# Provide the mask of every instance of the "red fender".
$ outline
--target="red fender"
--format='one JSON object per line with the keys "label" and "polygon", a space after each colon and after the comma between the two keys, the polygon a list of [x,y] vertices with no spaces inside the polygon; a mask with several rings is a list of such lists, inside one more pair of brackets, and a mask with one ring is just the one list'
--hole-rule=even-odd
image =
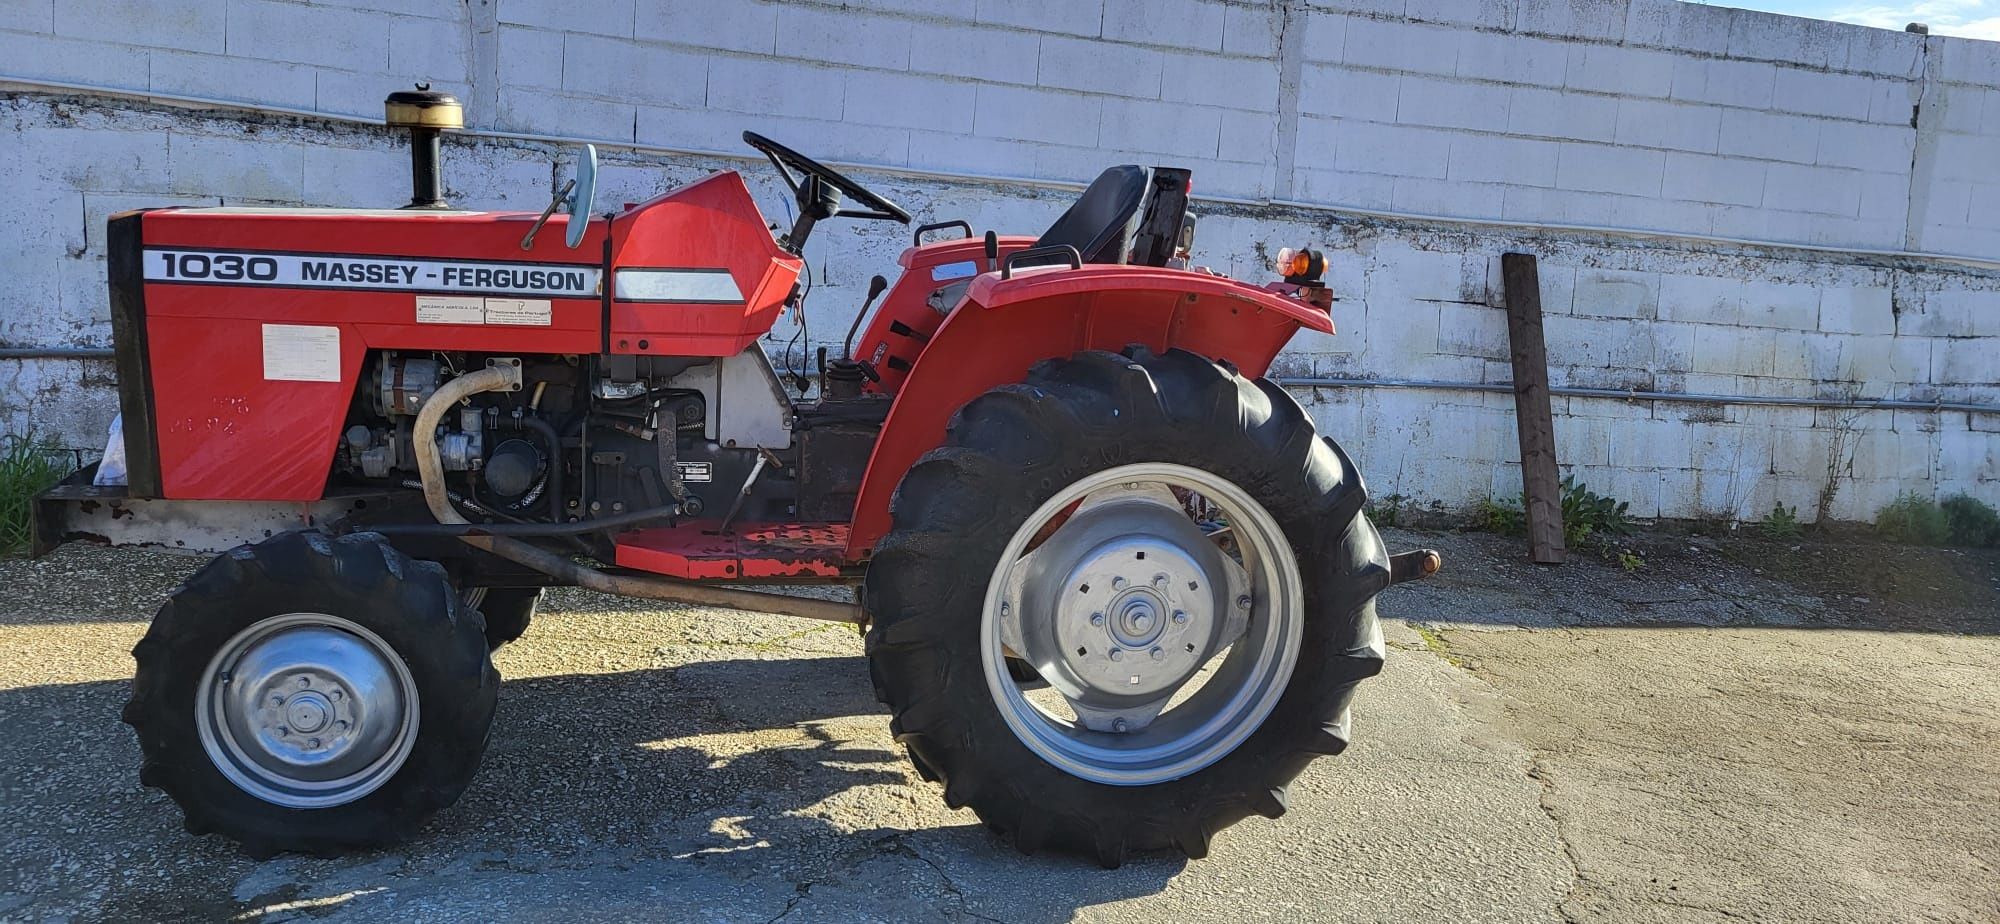
{"label": "red fender", "polygon": [[1334,326],[1326,311],[1278,292],[1206,273],[1124,265],[1024,269],[1008,280],[989,272],[973,281],[966,298],[933,335],[902,385],[872,455],[857,502],[847,553],[851,561],[863,559],[890,527],[889,504],[898,483],[922,455],[943,443],[947,422],[968,401],[994,387],[1023,381],[1034,363],[1091,349],[1116,351],[1135,343],[1160,351],[1176,347],[1232,363],[1247,376],[1260,376],[1300,326],[1331,334]]}

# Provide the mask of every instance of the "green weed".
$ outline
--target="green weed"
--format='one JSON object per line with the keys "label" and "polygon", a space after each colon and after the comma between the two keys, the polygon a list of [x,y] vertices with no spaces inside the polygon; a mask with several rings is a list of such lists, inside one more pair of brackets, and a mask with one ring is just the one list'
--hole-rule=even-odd
{"label": "green weed", "polygon": [[30,434],[23,436],[8,435],[0,445],[0,557],[24,554],[30,546],[32,497],[61,480],[71,469],[65,457],[51,444]]}
{"label": "green weed", "polygon": [[1788,507],[1779,502],[1771,512],[1758,522],[1757,527],[1766,538],[1781,541],[1795,540],[1803,534],[1803,527],[1796,515],[1796,505]]}

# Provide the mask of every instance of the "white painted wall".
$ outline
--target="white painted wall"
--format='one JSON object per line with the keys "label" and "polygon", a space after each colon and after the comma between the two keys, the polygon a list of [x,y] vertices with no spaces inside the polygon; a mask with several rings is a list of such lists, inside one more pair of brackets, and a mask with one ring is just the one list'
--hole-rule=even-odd
{"label": "white painted wall", "polygon": [[[717,166],[746,168],[773,218],[784,204],[757,164],[661,150],[737,153],[745,127],[848,164],[923,217],[1033,233],[1060,211],[1070,195],[1034,181],[1082,181],[1118,161],[1192,166],[1203,203],[1198,255],[1241,276],[1261,276],[1264,252],[1310,240],[1332,246],[1338,336],[1301,338],[1282,365],[1286,373],[1479,383],[1508,378],[1494,258],[1505,249],[1541,254],[1551,359],[1558,384],[1766,396],[1858,396],[2000,403],[2000,277],[1958,261],[1864,250],[2000,259],[2000,44],[1879,31],[1664,0],[1213,2],[1209,0],[982,0],[806,2],[435,0],[0,0],[0,75],[43,82],[0,104],[0,185],[27,208],[0,236],[0,346],[105,344],[102,219],[119,208],[187,202],[395,204],[406,187],[406,152],[385,131],[338,122],[190,111],[97,94],[50,95],[49,81],[141,94],[219,99],[374,120],[385,92],[423,78],[466,99],[473,132],[447,151],[448,183],[461,204],[537,208],[550,191],[552,147],[492,137],[494,133],[554,134],[637,145],[609,158],[603,202],[638,199]],[[1694,405],[1559,398],[1560,453],[1585,481],[1652,515],[1757,517],[1777,501],[1860,520],[1903,489],[2000,498],[2000,415]],[[1357,453],[1376,491],[1453,504],[1518,489],[1509,398],[1470,392],[1322,388],[1303,393],[1323,426]],[[83,446],[111,412],[107,364],[0,360],[0,426],[13,433],[33,424]],[[815,343],[843,332],[869,275],[890,270],[904,236],[889,225],[827,225],[808,254],[824,278],[810,305]],[[1632,229],[1682,237],[1638,237],[1522,224]]]}

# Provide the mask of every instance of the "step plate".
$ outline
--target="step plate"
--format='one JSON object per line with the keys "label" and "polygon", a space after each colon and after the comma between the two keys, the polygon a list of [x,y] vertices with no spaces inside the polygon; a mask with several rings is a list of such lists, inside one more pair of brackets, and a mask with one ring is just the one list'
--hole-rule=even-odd
{"label": "step plate", "polygon": [[846,523],[799,523],[739,524],[726,533],[718,531],[719,520],[692,521],[672,527],[635,530],[617,537],[616,563],[621,566],[688,580],[727,580],[799,578],[840,578],[850,529]]}

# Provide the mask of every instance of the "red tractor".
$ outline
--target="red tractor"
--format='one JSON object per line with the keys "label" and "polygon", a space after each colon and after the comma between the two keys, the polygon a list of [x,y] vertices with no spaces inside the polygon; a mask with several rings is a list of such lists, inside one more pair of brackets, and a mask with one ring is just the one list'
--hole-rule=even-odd
{"label": "red tractor", "polygon": [[[1434,552],[1388,556],[1367,518],[1357,467],[1263,371],[1297,329],[1333,330],[1317,253],[1286,254],[1286,281],[1258,286],[1187,266],[1189,172],[1123,165],[1104,172],[1043,235],[976,237],[962,220],[922,226],[858,339],[787,388],[758,343],[783,311],[801,306],[801,252],[819,221],[911,221],[908,212],[850,178],[766,138],[745,133],[794,193],[798,217],[776,238],[737,173],[724,170],[632,207],[593,214],[594,151],[581,155],[575,178],[542,214],[455,210],[438,199],[438,132],[459,127],[459,106],[441,93],[392,95],[389,124],[412,129],[415,201],[403,209],[174,208],[128,212],[110,219],[108,252],[127,484],[58,486],[36,505],[42,546],[79,536],[225,550],[173,592],[134,651],[138,668],[125,714],[145,753],[140,779],[178,801],[191,831],[223,833],[257,856],[283,850],[328,853],[398,841],[460,796],[479,765],[500,686],[488,652],[521,634],[549,585],[846,622],[864,627],[872,680],[917,771],[1022,849],[1074,849],[1114,866],[1132,849],[1205,854],[1212,833],[1251,814],[1279,815],[1288,783],[1314,758],[1347,746],[1352,690],[1384,660],[1372,599],[1391,584],[1435,571]],[[856,604],[728,586],[832,582],[860,587]]]}

